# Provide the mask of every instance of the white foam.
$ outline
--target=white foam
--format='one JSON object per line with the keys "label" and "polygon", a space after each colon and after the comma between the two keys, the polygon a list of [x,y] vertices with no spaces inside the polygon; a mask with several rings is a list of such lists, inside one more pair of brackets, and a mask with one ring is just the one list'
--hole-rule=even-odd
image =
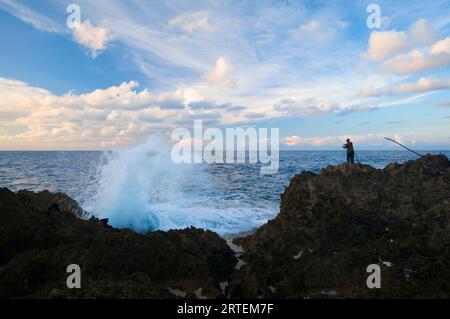
{"label": "white foam", "polygon": [[226,290],[229,284],[228,281],[223,281],[225,282],[220,282],[219,285],[220,288],[222,293],[226,296]]}
{"label": "white foam", "polygon": [[383,261],[379,256],[378,258],[379,262],[381,262],[383,264],[388,267],[392,267],[392,263],[388,261]]}
{"label": "white foam", "polygon": [[169,292],[170,292],[177,297],[183,298],[186,297],[187,293],[182,291],[183,290],[175,289],[168,287]]}
{"label": "white foam", "polygon": [[302,257],[303,253],[303,251],[300,251],[297,255],[293,256],[293,259],[296,260],[300,259]]}
{"label": "white foam", "polygon": [[242,246],[232,243],[234,242],[230,239],[226,240],[226,241],[231,250],[234,252],[236,256],[240,256],[245,252]]}
{"label": "white foam", "polygon": [[273,213],[261,207],[254,207],[238,199],[226,200],[222,197],[208,194],[208,190],[218,189],[219,185],[215,185],[214,180],[207,171],[207,164],[174,164],[171,159],[171,146],[160,138],[152,137],[147,143],[131,148],[114,151],[108,154],[105,164],[100,168],[98,181],[97,192],[89,204],[94,214],[102,218],[109,218],[110,225],[119,228],[130,228],[140,232],[159,230],[182,229],[192,226],[217,232],[223,236],[231,235],[255,229],[264,224],[269,218],[273,217]]}
{"label": "white foam", "polygon": [[241,259],[240,258],[236,258],[238,259],[237,265],[236,263],[235,269],[238,270],[247,265],[247,263]]}
{"label": "white foam", "polygon": [[194,292],[195,295],[197,299],[207,299],[207,297],[201,294],[203,293],[203,288],[200,288],[195,291]]}

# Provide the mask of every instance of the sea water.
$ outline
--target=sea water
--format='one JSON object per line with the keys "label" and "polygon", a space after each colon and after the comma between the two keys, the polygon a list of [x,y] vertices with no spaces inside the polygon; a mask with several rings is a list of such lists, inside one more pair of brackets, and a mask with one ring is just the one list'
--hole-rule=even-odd
{"label": "sea water", "polygon": [[[259,164],[174,164],[170,157],[170,149],[154,142],[119,151],[101,152],[0,152],[0,187],[6,187],[14,191],[25,189],[36,191],[48,189],[53,192],[64,192],[79,202],[81,206],[91,214],[103,218],[109,218],[110,225],[123,228],[131,228],[140,232],[185,228],[191,226],[215,231],[224,236],[251,231],[275,217],[279,213],[280,196],[292,177],[305,170],[317,172],[328,165],[336,165],[345,162],[345,153],[341,151],[280,151],[280,168],[277,174],[261,176]],[[418,158],[413,153],[401,150],[393,151],[357,151],[357,161],[381,168],[392,162],[400,163]],[[450,157],[450,151],[424,151],[421,153],[444,154]]]}

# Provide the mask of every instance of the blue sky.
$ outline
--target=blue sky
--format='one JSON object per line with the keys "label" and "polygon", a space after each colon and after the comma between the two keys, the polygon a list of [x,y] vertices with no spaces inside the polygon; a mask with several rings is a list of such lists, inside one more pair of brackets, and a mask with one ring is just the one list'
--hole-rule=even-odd
{"label": "blue sky", "polygon": [[[168,134],[175,127],[192,126],[194,120],[203,118],[205,127],[280,127],[281,149],[338,149],[346,137],[351,137],[359,149],[388,149],[394,146],[383,140],[384,135],[393,137],[417,149],[450,149],[450,1],[307,1],[94,1],[22,1],[0,0],[0,149],[100,149],[133,145],[156,133]],[[381,10],[380,28],[368,28],[366,7],[374,2]],[[67,6],[73,3],[80,7],[81,22],[71,29],[67,25]]]}

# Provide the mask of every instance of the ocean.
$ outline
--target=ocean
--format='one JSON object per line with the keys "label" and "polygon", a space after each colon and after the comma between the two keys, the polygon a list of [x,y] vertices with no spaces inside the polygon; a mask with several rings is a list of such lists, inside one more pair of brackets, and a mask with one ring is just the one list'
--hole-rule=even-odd
{"label": "ocean", "polygon": [[[140,232],[183,228],[193,226],[214,231],[225,236],[251,231],[276,216],[279,210],[280,196],[292,177],[305,170],[312,171],[317,173],[326,166],[339,164],[345,162],[345,153],[341,151],[280,151],[280,167],[278,173],[271,175],[260,175],[260,166],[253,164],[185,164],[175,165],[170,159],[170,153],[154,145],[143,145],[133,148],[115,152],[80,152],[74,151],[36,152],[0,152],[0,186],[15,191],[22,189],[37,191],[44,190],[66,193],[79,202],[81,206],[91,214],[103,218],[109,218],[110,224],[116,227],[128,227]],[[378,168],[382,168],[392,162],[401,163],[418,157],[407,151],[397,150],[395,151],[357,151],[357,161]],[[450,151],[428,151],[420,153],[444,154],[450,157]]]}

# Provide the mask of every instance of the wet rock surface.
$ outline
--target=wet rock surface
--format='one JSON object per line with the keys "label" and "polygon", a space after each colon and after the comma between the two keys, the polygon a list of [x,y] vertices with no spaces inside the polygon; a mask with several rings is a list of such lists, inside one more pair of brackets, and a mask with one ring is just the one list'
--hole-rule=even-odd
{"label": "wet rock surface", "polygon": [[[64,194],[36,193],[21,191],[14,193],[6,189],[0,189],[0,298],[246,298],[448,298],[450,293],[450,164],[446,156],[426,156],[404,164],[391,164],[381,170],[362,164],[330,166],[322,170],[320,174],[304,172],[293,178],[281,197],[281,209],[279,215],[250,235],[227,242],[214,233],[193,228],[166,232],[153,232],[143,235],[127,229],[118,230],[107,225],[107,221],[94,218],[86,220],[86,214],[77,203]],[[82,271],[82,289],[68,289],[66,267],[71,264],[78,264]],[[367,289],[367,266],[377,264],[381,270],[381,289]]]}
{"label": "wet rock surface", "polygon": [[[293,178],[289,186],[281,196],[281,210],[278,216],[251,235],[234,241],[244,247],[245,253],[240,257],[248,264],[233,275],[230,290],[232,297],[323,298],[448,298],[450,291],[450,183],[450,163],[446,156],[426,156],[404,164],[390,164],[383,170],[360,164],[332,166],[323,169],[319,175],[308,172],[304,172]],[[375,263],[381,268],[381,289],[367,289],[367,266]]]}
{"label": "wet rock surface", "polygon": [[[94,218],[88,220],[80,219],[75,202],[62,195],[52,195],[48,192],[36,193],[21,191],[15,193],[0,188],[0,298],[172,298],[177,297],[167,288],[178,289],[194,295],[194,291],[202,287],[202,294],[210,298],[222,297],[220,283],[228,278],[234,267],[236,259],[224,240],[214,233],[193,228],[166,232],[154,232],[143,235],[130,230],[117,230]],[[66,273],[67,265],[76,264],[81,267],[82,281],[82,289],[68,289],[66,285],[67,278],[70,274]]]}

